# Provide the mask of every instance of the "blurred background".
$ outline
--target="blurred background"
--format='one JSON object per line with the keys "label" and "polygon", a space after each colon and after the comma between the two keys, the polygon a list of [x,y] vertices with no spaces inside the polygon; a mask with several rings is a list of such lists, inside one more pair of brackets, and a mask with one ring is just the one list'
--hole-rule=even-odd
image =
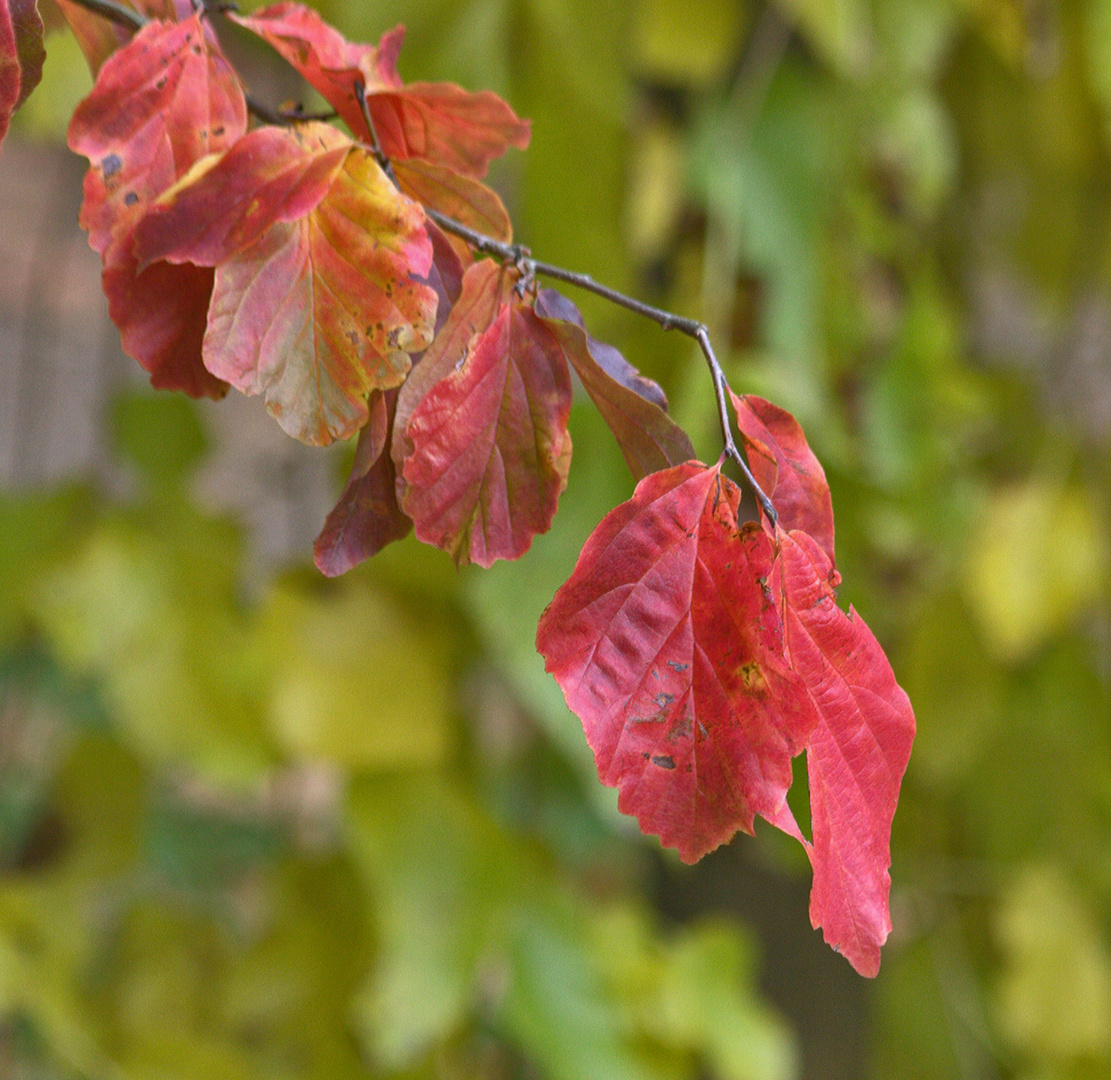
{"label": "blurred background", "polygon": [[[492,176],[533,252],[708,324],[735,389],[763,394],[797,414],[831,479],[843,605],[854,604],[882,641],[917,710],[919,733],[894,826],[891,936],[877,980],[863,981],[808,926],[809,869],[799,847],[765,827],[687,868],[621,818],[533,645],[536,621],[597,521],[634,486],[606,428],[583,399],[571,417],[576,459],[554,528],[518,563],[456,573],[446,556],[406,540],[334,583],[311,568],[311,541],[338,492],[350,451],[315,452],[286,440],[254,400],[200,404],[150,391],[107,320],[97,259],[76,227],[82,164],[62,147],[65,125],[90,76],[69,37],[50,37],[46,74],[0,152],[0,1078],[115,1080],[374,1077],[569,1080],[838,1080],[850,1078],[1093,1080],[1111,1076],[1111,10],[1109,0],[376,0],[327,0],[320,10],[351,39],[369,41],[404,20],[403,76],[494,89],[534,121],[532,149],[500,164]],[[705,460],[719,455],[711,386],[693,343],[577,295],[591,330],[660,382]]]}

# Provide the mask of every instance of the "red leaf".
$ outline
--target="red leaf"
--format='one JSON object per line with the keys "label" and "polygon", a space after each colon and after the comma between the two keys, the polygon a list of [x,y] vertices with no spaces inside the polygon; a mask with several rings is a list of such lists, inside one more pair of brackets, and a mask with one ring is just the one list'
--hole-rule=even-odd
{"label": "red leaf", "polygon": [[390,542],[402,538],[412,530],[412,522],[399,508],[396,497],[394,464],[388,452],[389,441],[397,392],[375,392],[371,394],[369,403],[370,417],[368,424],[360,431],[352,471],[339,501],[327,517],[322,530],[314,544],[315,565],[325,576],[338,576],[374,555]]}
{"label": "red leaf", "polygon": [[750,468],[758,484],[771,499],[779,517],[780,526],[786,531],[800,530],[812,536],[832,563],[834,559],[834,525],[831,497],[823,468],[809,447],[801,427],[791,414],[764,399],[751,395],[737,395],[731,392],[738,424],[745,441]]}
{"label": "red leaf", "polygon": [[7,133],[10,117],[22,104],[40,81],[45,54],[43,43],[44,26],[37,10],[36,0],[0,0],[0,144]]}
{"label": "red leaf", "polygon": [[773,543],[755,524],[737,525],[738,488],[715,468],[689,462],[642,479],[631,499],[608,514],[590,536],[570,577],[541,618],[536,642],[571,709],[581,718],[603,782],[619,789],[619,807],[690,863],[731,838],[739,828],[751,833],[755,813],[773,817],[782,808],[791,779],[791,757],[802,749],[817,719],[804,689],[783,658],[782,623],[767,581],[772,571]]}
{"label": "red leaf", "polygon": [[154,199],[175,182],[200,158],[229,148],[246,130],[246,104],[240,85],[199,14],[180,23],[151,22],[105,62],[89,95],[79,104],[69,125],[68,142],[71,149],[89,158],[91,164],[85,178],[81,225],[88,230],[91,247],[103,254],[111,241],[121,239]]}
{"label": "red leaf", "polygon": [[151,385],[159,389],[183,391],[193,397],[223,398],[227,392],[229,384],[210,373],[202,364],[202,345],[213,286],[213,270],[186,264],[177,266],[157,261],[138,273],[136,260],[120,245],[113,245],[106,254],[102,282],[109,304],[109,315],[120,330],[123,349],[151,374]]}
{"label": "red leaf", "polygon": [[591,337],[585,330],[582,318],[575,305],[553,290],[547,289],[540,292],[536,305],[537,313],[556,337],[567,358],[575,368],[586,390],[613,432],[634,476],[639,480],[650,473],[693,459],[696,454],[687,435],[668,415],[666,398],[658,385],[642,376],[622,356],[618,350]]}
{"label": "red leaf", "polygon": [[[476,179],[485,177],[491,161],[504,155],[510,147],[526,149],[530,136],[530,123],[519,119],[505,101],[490,91],[472,93],[456,85],[441,83],[410,83],[400,90],[383,90],[368,96],[368,103],[382,149],[391,160],[421,159]],[[363,121],[352,130],[366,132]]]}
{"label": "red leaf", "polygon": [[[806,845],[815,872],[810,907],[811,924],[823,927],[825,940],[845,957],[861,975],[873,976],[878,972],[881,947],[891,929],[888,907],[891,826],[916,727],[910,701],[898,684],[882,648],[852,607],[847,614],[837,606],[834,590],[840,579],[821,545],[805,533],[777,531],[780,553],[776,569],[786,601],[786,648],[792,667],[805,681],[820,718],[807,747],[813,844]],[[792,819],[773,822],[802,840]]]}
{"label": "red leaf", "polygon": [[22,73],[18,55],[16,37],[7,0],[0,0],[0,143],[6,135],[10,122],[10,118],[20,101]]}
{"label": "red leaf", "polygon": [[142,264],[161,259],[213,267],[256,241],[276,222],[290,222],[306,216],[321,203],[333,185],[354,143],[329,124],[310,123],[288,128],[263,126],[243,136],[219,158],[204,158],[162,194],[134,229],[135,254]]}
{"label": "red leaf", "polygon": [[[566,481],[572,447],[567,429],[571,400],[570,377],[560,348],[540,319],[525,304],[511,299],[500,303],[494,320],[471,338],[454,369],[433,385],[406,422],[405,438],[412,447],[401,468],[404,492],[401,507],[413,519],[417,538],[450,552],[458,565],[474,562],[487,567],[498,559],[516,559],[528,549],[534,535],[548,530]],[[442,333],[455,329],[450,318]]]}
{"label": "red leaf", "polygon": [[151,373],[153,385],[201,396],[222,397],[227,384],[203,369],[200,346],[205,330],[207,299],[212,289],[212,273],[155,263],[140,270],[131,249],[132,229],[151,203],[205,154],[220,152],[235,142],[246,130],[246,103],[237,79],[198,15],[176,24],[151,23],[104,63],[93,89],[75,111],[69,130],[69,146],[90,159],[81,218],[89,233],[90,245],[102,254],[104,269],[102,280],[112,318],[120,330],[124,349]]}
{"label": "red leaf", "polygon": [[362,82],[381,148],[391,160],[423,159],[461,174],[479,179],[486,174],[490,162],[513,146],[523,149],[529,141],[529,123],[519,120],[507,104],[491,92],[471,93],[448,83],[404,85],[396,73],[396,60],[404,31],[400,26],[383,37],[378,47],[349,43],[312,10],[295,3],[279,3],[248,17],[232,17],[271,44],[328,101],[352,131],[363,138],[369,134],[354,88]]}
{"label": "red leaf", "polygon": [[493,322],[512,290],[513,282],[511,276],[492,260],[484,259],[467,268],[462,279],[461,289],[441,328],[400,389],[397,404],[391,453],[398,471],[398,499],[404,501],[405,483],[402,473],[404,462],[413,452],[413,443],[406,433],[408,423],[414,411],[436,384],[460,367],[473,337],[482,332]]}
{"label": "red leaf", "polygon": [[130,39],[130,34],[127,30],[81,6],[76,0],[55,0],[79,46],[94,78],[107,58]]}

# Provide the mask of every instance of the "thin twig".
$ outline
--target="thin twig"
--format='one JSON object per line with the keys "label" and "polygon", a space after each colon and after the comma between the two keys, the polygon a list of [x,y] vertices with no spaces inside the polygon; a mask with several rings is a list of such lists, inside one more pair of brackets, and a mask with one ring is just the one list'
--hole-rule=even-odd
{"label": "thin twig", "polygon": [[111,0],[74,0],[81,6],[119,25],[136,32],[141,29],[149,22],[148,18],[141,13]]}

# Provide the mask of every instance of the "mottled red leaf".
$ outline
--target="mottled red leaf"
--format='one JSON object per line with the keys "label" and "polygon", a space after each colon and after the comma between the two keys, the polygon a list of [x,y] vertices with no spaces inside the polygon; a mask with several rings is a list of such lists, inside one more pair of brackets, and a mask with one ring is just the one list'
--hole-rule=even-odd
{"label": "mottled red leaf", "polygon": [[567,425],[571,402],[570,378],[564,357],[552,334],[525,304],[513,298],[500,304],[494,321],[470,339],[457,366],[434,385],[411,412],[404,434],[413,451],[404,458],[402,508],[413,520],[417,538],[450,552],[458,565],[474,562],[487,567],[498,559],[516,559],[528,549],[534,535],[548,530],[567,479],[571,450]]}
{"label": "mottled red leaf", "polygon": [[388,451],[397,391],[374,391],[369,398],[369,421],[359,434],[352,471],[339,501],[329,514],[314,544],[315,565],[325,576],[338,576],[374,555],[390,542],[402,538],[412,530],[412,522],[399,508],[396,497],[394,464]]}
{"label": "mottled red leaf", "polygon": [[210,373],[202,364],[202,343],[206,328],[208,308],[213,288],[213,270],[186,264],[176,266],[166,262],[155,262],[139,273],[136,261],[123,245],[114,245],[106,252],[102,284],[109,303],[109,315],[120,329],[123,350],[150,373],[152,386],[159,389],[182,391],[194,397],[222,398],[227,394],[228,384]]}
{"label": "mottled red leaf", "polygon": [[791,414],[764,399],[751,395],[736,395],[731,392],[739,428],[744,439],[750,468],[758,484],[771,499],[779,517],[780,526],[786,531],[800,530],[812,536],[832,563],[834,559],[834,524],[831,497],[823,468],[809,447],[801,427]]}
{"label": "mottled red leaf", "polygon": [[668,416],[666,398],[658,385],[640,375],[615,348],[598,341],[586,332],[581,315],[574,304],[553,290],[540,291],[535,310],[556,337],[567,358],[575,369],[588,393],[613,432],[631,471],[638,480],[651,473],[693,459],[695,453],[687,434]]}
{"label": "mottled red leaf", "polygon": [[[806,845],[815,872],[809,913],[814,927],[822,926],[825,939],[863,975],[874,976],[880,967],[880,949],[891,929],[888,906],[891,825],[916,729],[910,701],[898,685],[882,648],[852,607],[847,614],[836,605],[835,589],[840,580],[821,544],[803,532],[776,532],[780,550],[775,576],[785,598],[787,655],[795,671],[804,679],[820,718],[806,747],[813,842]],[[802,839],[790,816],[774,823]]]}
{"label": "mottled red leaf", "polygon": [[131,248],[133,227],[155,199],[203,157],[232,145],[246,131],[246,105],[239,83],[199,15],[178,23],[151,23],[105,62],[90,95],[79,105],[70,124],[69,146],[90,159],[81,218],[92,247],[103,255],[104,270],[102,280],[112,318],[120,329],[124,348],[151,374],[153,385],[201,396],[221,397],[227,385],[203,368],[200,346],[205,330],[207,299],[212,287],[212,273],[154,263],[141,271]]}
{"label": "mottled red leaf", "polygon": [[768,580],[773,568],[773,544],[756,524],[737,524],[740,490],[716,468],[690,462],[644,478],[631,499],[608,514],[589,538],[570,577],[541,618],[536,643],[573,712],[581,718],[603,782],[619,789],[619,807],[690,863],[731,838],[737,830],[752,831],[754,813],[772,817],[782,808],[791,779],[791,758],[802,749],[817,719],[806,692],[783,658],[782,622]]}
{"label": "mottled red leaf", "polygon": [[81,223],[89,232],[90,245],[102,255],[114,239],[122,239],[151,203],[202,157],[230,147],[246,130],[246,103],[239,83],[199,14],[178,23],[151,22],[105,62],[89,95],[79,104],[69,125],[68,142],[71,149],[89,158],[91,164],[85,178]]}
{"label": "mottled red leaf", "polygon": [[365,138],[369,133],[354,88],[362,82],[380,146],[391,160],[419,158],[476,179],[485,176],[490,162],[513,146],[523,149],[529,141],[529,123],[518,118],[504,101],[491,92],[471,93],[448,83],[404,85],[396,72],[396,60],[404,32],[401,26],[385,35],[377,47],[350,43],[311,10],[295,3],[279,3],[247,17],[235,17],[238,22],[270,43],[329,102],[352,131]]}

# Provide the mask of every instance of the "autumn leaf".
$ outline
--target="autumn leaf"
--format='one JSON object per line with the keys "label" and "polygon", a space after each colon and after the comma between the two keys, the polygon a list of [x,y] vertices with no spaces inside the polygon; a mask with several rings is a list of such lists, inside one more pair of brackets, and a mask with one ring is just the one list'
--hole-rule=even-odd
{"label": "autumn leaf", "polygon": [[[401,448],[401,507],[413,519],[417,538],[450,552],[458,565],[474,562],[487,567],[498,559],[515,559],[527,550],[534,535],[548,530],[566,481],[572,447],[567,427],[571,401],[570,376],[560,347],[539,318],[513,293],[509,274],[477,265],[468,270],[458,307],[465,304],[457,320],[453,311],[440,335],[447,342],[419,364],[413,376],[423,383],[454,358],[451,369],[430,387],[407,416]],[[470,317],[493,306],[492,318],[468,336]],[[510,296],[503,295],[504,283],[510,283]]]}
{"label": "autumn leaf", "polygon": [[503,100],[491,92],[472,93],[449,83],[403,83],[396,71],[396,61],[405,30],[400,26],[386,34],[376,46],[349,43],[314,11],[296,3],[279,3],[247,17],[230,16],[268,42],[324,97],[353,132],[364,138],[370,135],[354,87],[362,84],[379,143],[387,157],[396,161],[417,158],[479,180],[486,175],[490,161],[504,154],[511,147],[526,148],[529,137],[529,123],[520,120]]}
{"label": "autumn leaf", "polygon": [[412,522],[400,509],[397,503],[394,466],[389,449],[397,391],[375,391],[369,396],[369,422],[360,430],[351,474],[336,506],[330,511],[314,544],[314,560],[319,570],[327,576],[338,576],[374,555],[390,542],[405,537],[412,529]]}
{"label": "autumn leaf", "polygon": [[834,523],[831,497],[823,468],[809,446],[801,427],[792,415],[778,406],[753,395],[738,395],[730,392],[753,476],[764,492],[771,498],[778,515],[780,526],[786,531],[799,530],[811,536],[830,560],[834,563]]}
{"label": "autumn leaf", "polygon": [[402,191],[419,202],[484,235],[504,243],[512,242],[512,225],[508,214],[498,194],[479,181],[439,165],[417,159],[394,162],[393,168]]}
{"label": "autumn leaf", "polygon": [[400,385],[410,368],[410,352],[422,350],[431,339],[438,301],[436,291],[420,280],[432,268],[432,245],[425,230],[423,210],[396,190],[373,158],[329,125],[311,122],[293,131],[265,127],[246,136],[219,161],[202,163],[164,196],[136,230],[135,248],[139,258],[217,267],[203,350],[207,370],[249,394],[262,394],[284,431],[305,442],[319,446],[353,434],[367,422],[367,393]]}
{"label": "autumn leaf", "polygon": [[536,311],[556,337],[591,398],[613,432],[632,473],[638,480],[651,473],[693,459],[696,454],[687,435],[668,415],[666,398],[658,385],[640,375],[615,348],[598,341],[586,332],[581,315],[572,303],[553,290],[541,290],[536,303]]}
{"label": "autumn leaf", "polygon": [[229,384],[208,371],[202,363],[202,347],[214,277],[213,269],[186,264],[176,266],[164,261],[155,262],[140,271],[133,255],[122,245],[113,245],[106,253],[102,281],[112,320],[120,329],[123,349],[147,370],[154,389],[181,390],[193,397],[224,398]]}
{"label": "autumn leaf", "polygon": [[783,806],[791,778],[791,758],[804,747],[818,718],[804,688],[783,657],[783,623],[768,581],[775,563],[772,541],[755,523],[738,524],[739,489],[716,468],[690,462],[645,477],[630,500],[609,513],[590,536],[572,573],[540,620],[536,644],[572,711],[581,718],[602,782],[619,789],[619,809],[636,816],[642,828],[692,863],[742,830],[751,833],[755,813],[773,818]]}
{"label": "autumn leaf", "polygon": [[6,135],[11,115],[20,107],[41,79],[45,52],[43,44],[43,24],[38,12],[36,0],[0,0],[0,144]]}
{"label": "autumn leaf", "polygon": [[75,111],[67,136],[71,149],[89,158],[80,223],[89,230],[89,244],[103,256],[102,284],[125,350],[150,373],[153,386],[182,390],[194,396],[222,397],[228,385],[203,367],[200,346],[205,332],[212,273],[163,263],[140,266],[131,248],[133,229],[155,199],[201,159],[230,147],[246,130],[246,103],[239,83],[199,15],[178,23],[151,23],[103,64],[93,89]]}
{"label": "autumn leaf", "polygon": [[880,949],[892,927],[888,910],[891,825],[916,729],[909,698],[898,685],[886,656],[868,627],[851,607],[846,614],[836,603],[835,589],[840,579],[820,543],[804,532],[777,530],[779,552],[773,586],[781,589],[785,600],[785,645],[791,666],[805,682],[819,717],[806,749],[810,795],[812,843],[806,843],[789,813],[775,823],[805,843],[815,873],[810,904],[811,924],[823,928],[824,938],[863,975],[874,976],[880,967]]}
{"label": "autumn leaf", "polygon": [[151,22],[105,62],[89,95],[77,106],[69,126],[68,146],[89,159],[80,218],[93,248],[103,254],[111,241],[121,239],[150,204],[201,158],[231,146],[246,130],[246,102],[237,79],[199,14],[179,23]]}

